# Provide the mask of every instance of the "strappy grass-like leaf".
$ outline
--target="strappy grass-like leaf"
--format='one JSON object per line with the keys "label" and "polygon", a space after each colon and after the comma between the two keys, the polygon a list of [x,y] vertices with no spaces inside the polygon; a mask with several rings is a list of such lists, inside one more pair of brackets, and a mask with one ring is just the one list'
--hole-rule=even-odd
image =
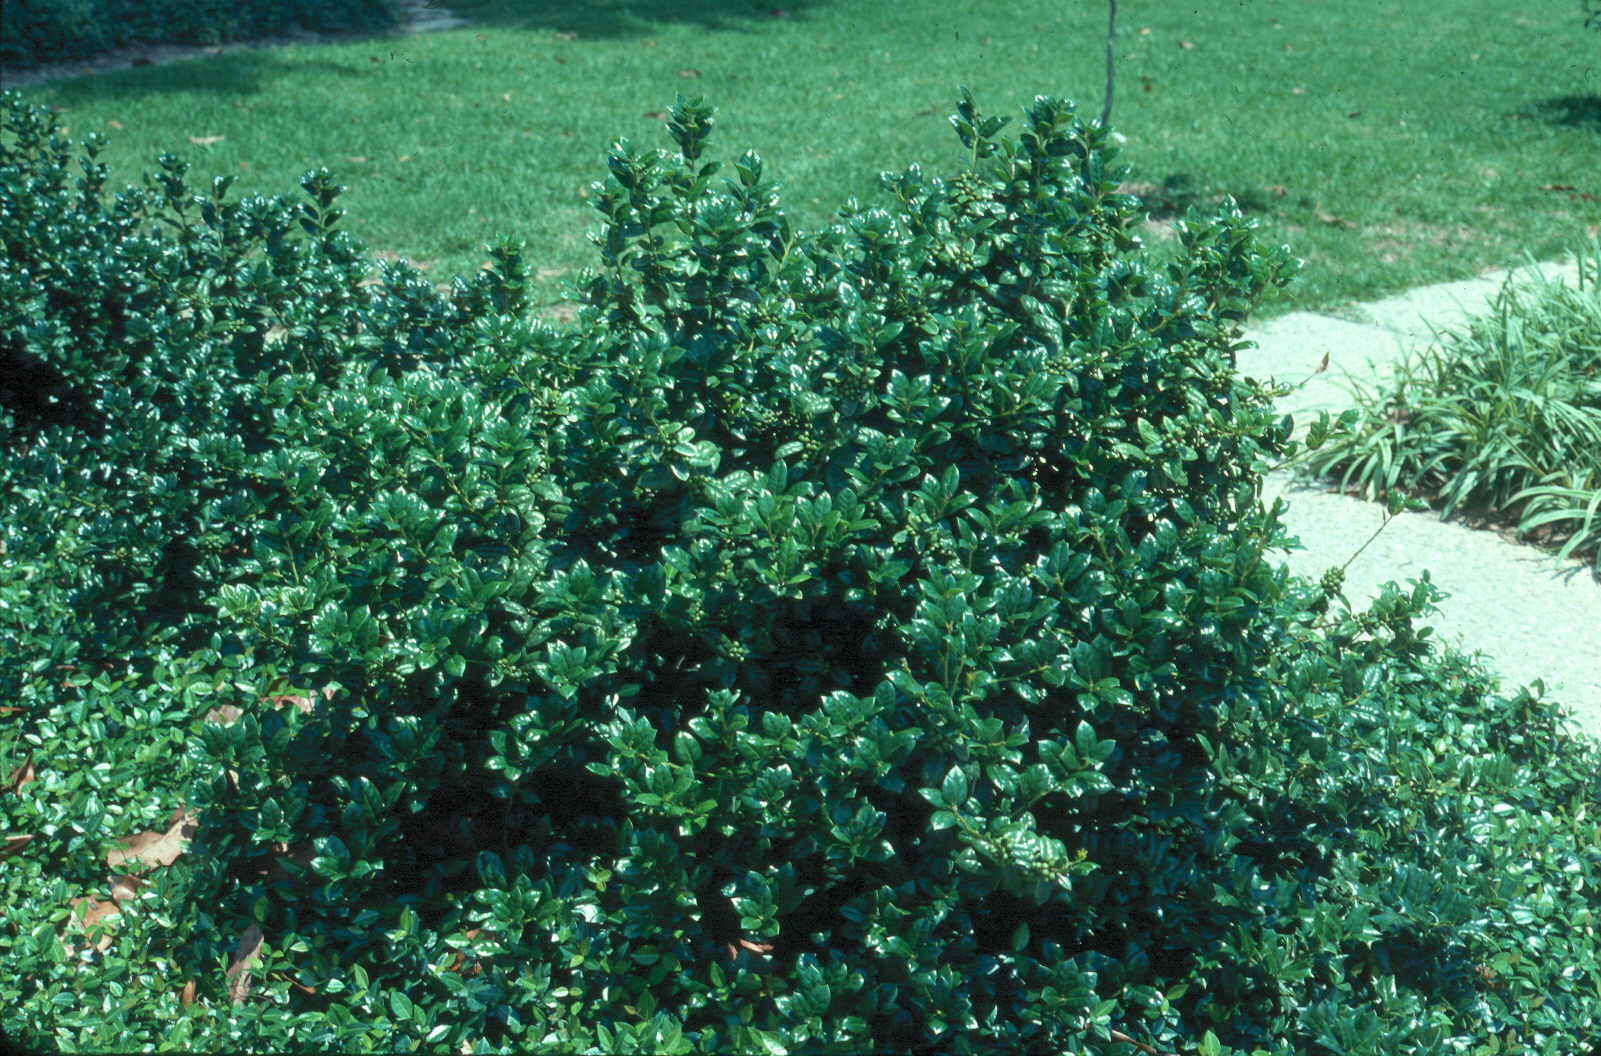
{"label": "strappy grass-like leaf", "polygon": [[1437,331],[1435,343],[1397,365],[1393,381],[1374,392],[1358,382],[1347,386],[1360,413],[1353,427],[1305,460],[1303,473],[1333,479],[1371,499],[1396,486],[1431,494],[1446,518],[1467,506],[1517,516],[1519,533],[1569,521],[1579,521],[1579,531],[1562,547],[1563,556],[1593,547],[1593,488],[1584,482],[1601,478],[1601,291],[1595,277],[1601,242],[1589,252],[1580,252],[1580,281],[1575,288],[1539,277],[1528,285],[1504,285],[1488,311],[1461,328]]}

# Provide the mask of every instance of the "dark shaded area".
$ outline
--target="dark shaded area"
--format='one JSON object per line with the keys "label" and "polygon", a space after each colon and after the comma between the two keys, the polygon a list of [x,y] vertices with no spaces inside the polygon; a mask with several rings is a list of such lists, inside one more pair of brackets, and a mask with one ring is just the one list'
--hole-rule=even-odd
{"label": "dark shaded area", "polygon": [[643,34],[661,25],[685,24],[712,31],[747,31],[767,21],[801,18],[818,0],[605,0],[587,0],[578,4],[568,0],[457,0],[443,3],[430,0],[429,6],[443,7],[477,25],[545,30],[576,34],[578,39],[624,37]]}
{"label": "dark shaded area", "polygon": [[1601,94],[1556,96],[1536,103],[1534,108],[1535,114],[1547,122],[1563,127],[1601,132]]}
{"label": "dark shaded area", "polygon": [[19,335],[0,335],[0,423],[8,416],[11,441],[25,447],[51,426],[61,426],[99,436],[104,434],[105,419],[92,399],[71,385],[56,366],[26,351]]}
{"label": "dark shaded area", "polygon": [[1157,185],[1137,183],[1127,185],[1126,189],[1140,198],[1143,206],[1154,220],[1169,220],[1183,217],[1192,207],[1206,214],[1213,212],[1226,194],[1232,196],[1241,210],[1248,215],[1273,213],[1286,206],[1302,209],[1313,208],[1313,200],[1304,195],[1290,193],[1288,188],[1280,186],[1222,188],[1191,172],[1176,172],[1168,175]]}
{"label": "dark shaded area", "polygon": [[398,0],[233,0],[226,4],[199,4],[183,0],[78,0],[74,3],[52,3],[41,0],[11,0],[0,14],[0,62],[15,68],[27,69],[50,63],[89,59],[125,48],[146,45],[203,45],[256,39],[285,32],[333,32],[368,31],[394,26],[406,16]]}
{"label": "dark shaded area", "polygon": [[[161,65],[135,64],[126,69],[110,69],[96,76],[59,81],[51,85],[54,103],[69,107],[93,101],[124,99],[136,93],[149,94],[166,91],[212,91],[232,97],[260,94],[270,82],[290,71],[283,47],[240,48],[215,55],[202,55]],[[313,71],[332,80],[354,78],[363,72],[357,65],[321,59],[309,62],[296,60],[295,71]]]}

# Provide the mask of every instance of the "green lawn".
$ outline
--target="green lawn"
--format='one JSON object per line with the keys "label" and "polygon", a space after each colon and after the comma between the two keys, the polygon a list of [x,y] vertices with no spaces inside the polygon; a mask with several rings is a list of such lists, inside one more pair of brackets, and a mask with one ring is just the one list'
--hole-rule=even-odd
{"label": "green lawn", "polygon": [[[457,0],[469,27],[430,35],[247,51],[42,85],[24,95],[63,108],[72,134],[109,133],[114,172],[129,179],[165,148],[191,155],[200,174],[234,173],[242,190],[286,192],[307,167],[328,164],[348,185],[353,228],[374,247],[429,262],[438,280],[481,264],[483,243],[504,232],[526,240],[541,271],[540,303],[559,300],[561,281],[591,261],[586,185],[605,174],[604,152],[614,136],[668,146],[657,113],[679,93],[702,93],[722,109],[721,151],[759,150],[803,224],[821,223],[847,196],[875,194],[875,173],[916,161],[939,170],[955,164],[959,147],[945,119],[962,83],[993,113],[1014,113],[1037,93],[1066,95],[1098,115],[1104,83],[1104,2],[930,0],[889,6],[872,0],[587,0]],[[1490,0],[1462,0],[1449,6],[1374,0],[1265,0],[1198,7],[1175,0],[1135,0],[1122,5],[1115,124],[1125,134],[1135,179],[1179,203],[1228,191],[1309,263],[1304,277],[1277,307],[1327,307],[1534,256],[1557,257],[1601,221],[1601,36],[1583,28],[1576,3],[1548,0],[1512,9]]]}

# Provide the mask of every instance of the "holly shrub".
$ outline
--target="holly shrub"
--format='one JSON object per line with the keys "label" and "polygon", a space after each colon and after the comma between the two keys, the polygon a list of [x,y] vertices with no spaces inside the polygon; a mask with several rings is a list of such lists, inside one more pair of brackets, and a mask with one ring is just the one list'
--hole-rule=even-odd
{"label": "holly shrub", "polygon": [[1,304],[0,691],[7,703],[0,1001],[6,1033],[41,1047],[636,1052],[1580,1053],[1601,1031],[1596,752],[1535,689],[1512,694],[1419,623],[1439,594],[1427,578],[1352,612],[1333,573],[1317,585],[1291,576],[1276,555],[1295,543],[1260,497],[1263,470],[1298,451],[1267,387],[1234,371],[1243,320],[1296,269],[1232,207],[1183,220],[1173,262],[1147,262],[1109,133],[1059,100],[1035,99],[1014,139],[964,93],[953,120],[963,150],[955,175],[885,174],[876,206],[850,201],[826,231],[795,232],[753,153],[723,169],[706,155],[712,108],[680,99],[667,126],[677,150],[612,149],[579,321],[557,329],[530,314],[521,251],[498,246],[492,269],[441,292],[403,263],[378,267],[341,231],[332,176],[308,173],[301,201],[194,191],[172,157],[146,186],[110,194],[92,142],[74,152],[45,114],[11,100],[0,140]]}

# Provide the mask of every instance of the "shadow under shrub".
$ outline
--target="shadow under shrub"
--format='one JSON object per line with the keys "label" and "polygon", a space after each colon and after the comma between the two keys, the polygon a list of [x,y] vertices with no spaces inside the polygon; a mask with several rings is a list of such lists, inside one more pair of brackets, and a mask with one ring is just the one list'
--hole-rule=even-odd
{"label": "shadow under shrub", "polygon": [[[615,147],[595,199],[605,216],[578,326],[560,332],[528,319],[519,256],[441,296],[398,266],[373,283],[341,234],[328,178],[308,178],[306,204],[207,197],[146,195],[95,288],[50,264],[77,243],[37,234],[37,265],[0,271],[13,290],[50,275],[0,332],[95,428],[10,404],[5,509],[59,525],[78,494],[66,477],[150,465],[77,534],[163,554],[174,535],[221,533],[164,609],[143,586],[80,571],[70,543],[9,528],[2,656],[24,657],[64,638],[113,674],[59,694],[20,659],[0,672],[40,729],[77,710],[113,719],[107,751],[132,754],[136,703],[159,689],[182,705],[143,721],[188,751],[121,795],[119,812],[152,820],[181,803],[202,809],[195,841],[125,908],[112,946],[66,958],[52,924],[118,827],[24,794],[3,798],[10,832],[77,824],[77,836],[30,843],[4,876],[27,925],[0,937],[18,1036],[78,1043],[628,1051],[1134,1051],[1128,1039],[1164,1052],[1487,1052],[1492,1035],[1558,1051],[1596,1033],[1594,753],[1527,692],[1510,699],[1414,623],[1435,596],[1426,581],[1353,614],[1272,559],[1289,541],[1258,493],[1262,468],[1295,449],[1265,390],[1232,369],[1241,321],[1294,267],[1233,210],[1185,220],[1178,260],[1148,267],[1129,232],[1143,217],[1102,130],[1042,97],[1010,140],[964,96],[954,119],[965,162],[952,178],[886,173],[881,208],[850,202],[825,232],[793,232],[753,153],[721,171],[703,156],[713,112],[682,101],[668,122],[676,153]],[[160,333],[149,381],[119,404],[131,372],[86,307],[116,293]],[[38,135],[0,165],[10,211],[41,197],[76,213],[59,154]],[[112,977],[142,980],[147,999],[115,1016],[58,999]],[[230,950],[265,936],[244,988]],[[95,752],[74,741],[50,766]]]}
{"label": "shadow under shrub", "polygon": [[90,58],[124,47],[149,44],[206,45],[271,36],[295,29],[329,33],[389,28],[401,19],[399,0],[116,0],[11,0],[0,9],[0,63],[22,69],[50,63]]}

